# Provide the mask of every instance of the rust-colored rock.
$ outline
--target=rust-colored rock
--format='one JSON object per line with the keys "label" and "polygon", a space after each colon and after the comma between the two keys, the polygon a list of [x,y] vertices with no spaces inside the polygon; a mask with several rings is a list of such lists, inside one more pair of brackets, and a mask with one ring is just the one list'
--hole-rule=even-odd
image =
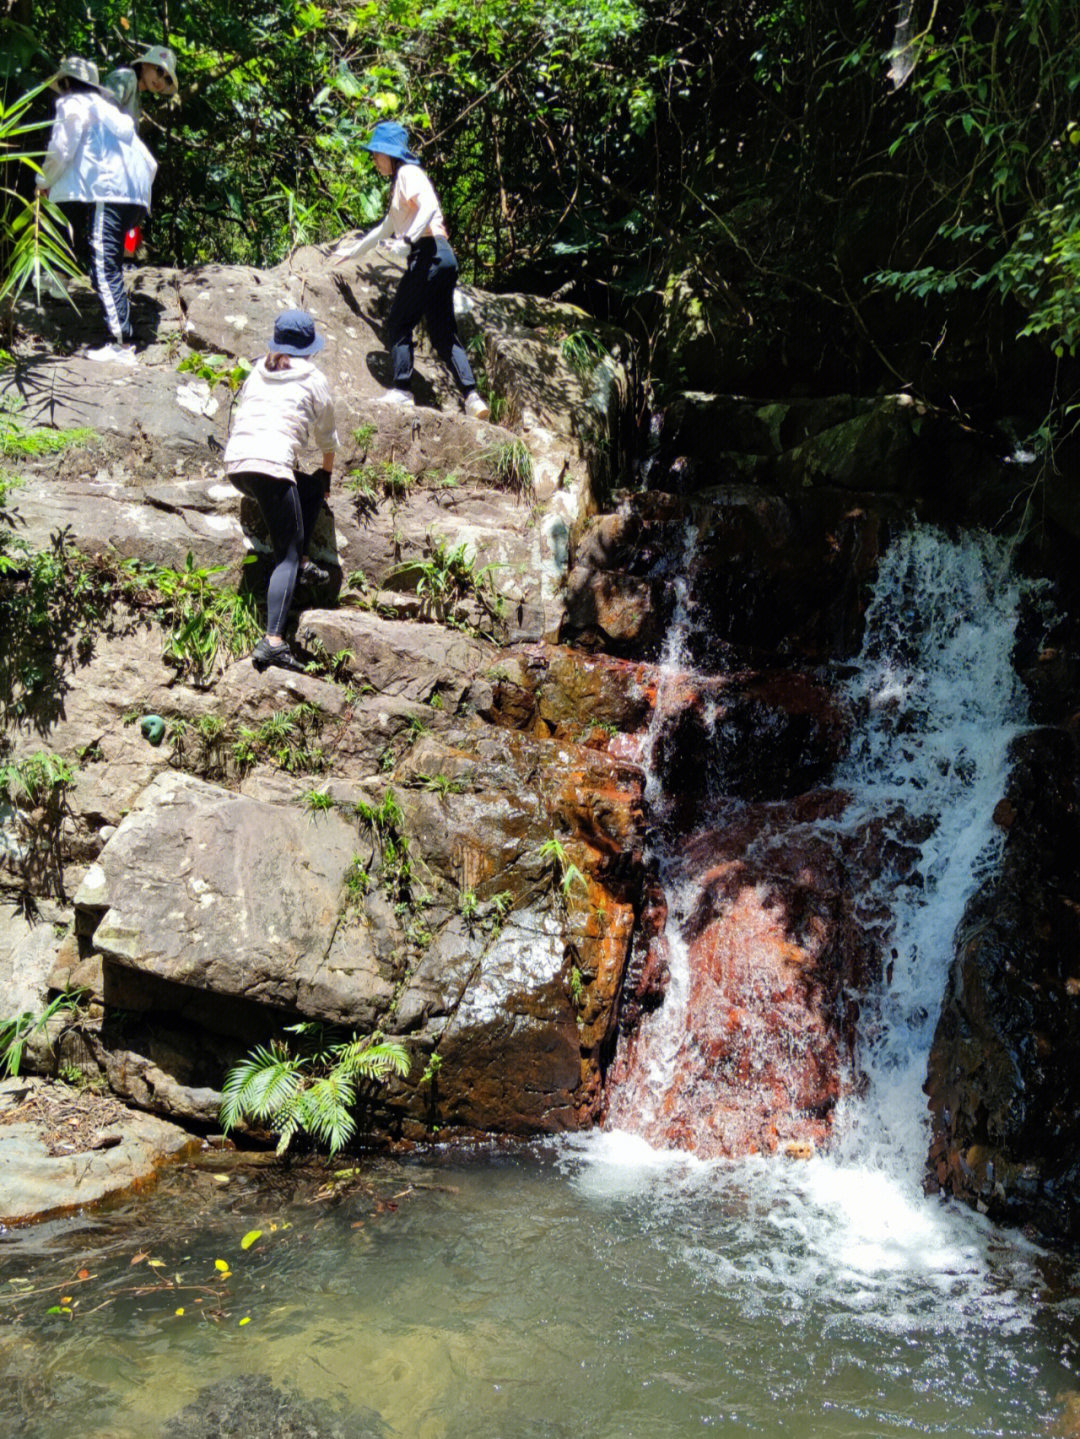
{"label": "rust-colored rock", "polygon": [[851,873],[859,845],[811,837],[791,827],[811,808],[823,815],[844,804],[840,796],[822,794],[796,805],[732,807],[727,826],[697,835],[679,854],[686,908],[681,937],[658,935],[653,947],[686,943],[686,1004],[666,1042],[667,1074],[658,1088],[644,1051],[654,1041],[656,1021],[634,1034],[616,1073],[609,1120],[631,1125],[653,1143],[687,1148],[707,1157],[771,1153],[784,1146],[822,1145],[828,1138],[833,1109],[853,1080],[854,1011],[844,990],[865,983],[877,961],[874,945],[852,908],[858,878]]}

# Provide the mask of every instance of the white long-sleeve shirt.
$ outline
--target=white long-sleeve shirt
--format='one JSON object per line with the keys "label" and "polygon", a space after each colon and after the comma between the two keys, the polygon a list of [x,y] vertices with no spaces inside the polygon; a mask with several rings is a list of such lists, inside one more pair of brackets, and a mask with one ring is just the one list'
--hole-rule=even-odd
{"label": "white long-sleeve shirt", "polygon": [[81,91],[59,96],[47,153],[36,182],[39,188],[48,190],[53,201],[103,202],[144,205],[148,210],[157,163],[149,150],[137,136],[133,121],[106,97],[96,92]]}
{"label": "white long-sleeve shirt", "polygon": [[337,448],[333,399],[325,375],[309,361],[291,356],[288,369],[267,371],[264,359],[259,359],[239,394],[223,459],[226,475],[249,471],[292,481],[300,456],[309,443],[322,454]]}
{"label": "white long-sleeve shirt", "polygon": [[348,242],[336,252],[340,258],[361,257],[383,240],[397,236],[411,243],[426,235],[447,237],[446,225],[436,193],[429,178],[417,164],[402,164],[397,171],[386,216],[381,223],[356,242]]}

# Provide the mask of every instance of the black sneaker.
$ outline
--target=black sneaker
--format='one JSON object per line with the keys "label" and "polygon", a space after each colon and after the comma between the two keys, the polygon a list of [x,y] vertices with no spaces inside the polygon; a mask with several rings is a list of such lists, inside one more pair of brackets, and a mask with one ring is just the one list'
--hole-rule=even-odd
{"label": "black sneaker", "polygon": [[306,587],[313,588],[328,584],[330,579],[329,572],[306,558],[300,566],[298,576],[298,584]]}
{"label": "black sneaker", "polygon": [[260,672],[270,667],[275,667],[298,673],[304,673],[306,667],[292,652],[287,643],[272,644],[264,637],[257,644],[251,655],[251,659],[255,669]]}

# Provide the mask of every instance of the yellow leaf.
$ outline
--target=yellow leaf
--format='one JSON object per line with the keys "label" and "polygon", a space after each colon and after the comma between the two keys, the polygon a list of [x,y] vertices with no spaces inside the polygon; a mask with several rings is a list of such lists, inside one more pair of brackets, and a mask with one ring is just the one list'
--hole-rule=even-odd
{"label": "yellow leaf", "polygon": [[223,1259],[219,1258],[215,1260],[215,1268],[220,1272],[227,1275],[230,1271],[228,1262]]}
{"label": "yellow leaf", "polygon": [[239,1327],[243,1327],[251,1322],[250,1316],[246,1316],[239,1321]]}
{"label": "yellow leaf", "polygon": [[252,1230],[245,1234],[241,1241],[241,1248],[246,1251],[262,1236],[262,1230]]}
{"label": "yellow leaf", "polygon": [[60,1302],[63,1304],[70,1304],[72,1301],[72,1296],[62,1296]]}
{"label": "yellow leaf", "polygon": [[175,1315],[178,1317],[182,1316],[186,1313],[184,1307],[180,1307],[175,1310]]}
{"label": "yellow leaf", "polygon": [[165,1268],[164,1262],[159,1259],[152,1259],[148,1261],[148,1267],[159,1268]]}

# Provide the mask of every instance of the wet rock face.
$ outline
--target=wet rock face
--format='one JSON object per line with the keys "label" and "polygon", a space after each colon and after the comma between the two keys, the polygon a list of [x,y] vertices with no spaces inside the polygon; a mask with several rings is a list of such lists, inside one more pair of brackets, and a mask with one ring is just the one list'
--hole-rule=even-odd
{"label": "wet rock face", "polygon": [[1044,1233],[1074,1241],[1080,1237],[1080,921],[1080,889],[1074,857],[1080,852],[1080,756],[1074,731],[1042,730],[1022,737],[1014,745],[1015,767],[996,819],[1008,829],[1000,869],[972,898],[956,936],[956,952],[930,1059],[927,1085],[933,1124],[928,1181],[1000,1219],[1033,1224]]}
{"label": "wet rock face", "polygon": [[712,462],[700,485],[684,496],[654,491],[631,496],[619,514],[594,521],[576,547],[567,580],[564,637],[628,657],[655,659],[675,608],[677,584],[684,584],[696,624],[689,654],[695,666],[708,673],[730,668],[743,658],[779,651],[786,657],[820,659],[850,652],[861,630],[863,588],[871,576],[887,536],[887,525],[901,510],[888,496],[854,496],[834,489],[780,495],[736,482],[722,485],[723,469]]}
{"label": "wet rock face", "polygon": [[[655,1144],[673,1144],[708,1157],[769,1153],[790,1145],[822,1145],[828,1140],[834,1106],[854,1082],[853,1051],[857,1010],[846,993],[867,983],[880,970],[877,946],[853,903],[869,852],[860,840],[813,837],[805,826],[841,815],[845,797],[825,791],[786,804],[725,806],[726,821],[685,841],[675,858],[681,878],[675,885],[686,912],[666,920],[679,925],[681,942],[658,930],[646,963],[629,971],[643,990],[649,969],[663,968],[668,944],[685,942],[689,957],[687,994],[676,1011],[677,1031],[663,1078],[651,1072],[645,1031],[634,1033],[613,1076],[611,1117],[615,1123],[631,1123]],[[644,1129],[631,1116],[647,1116]]]}

